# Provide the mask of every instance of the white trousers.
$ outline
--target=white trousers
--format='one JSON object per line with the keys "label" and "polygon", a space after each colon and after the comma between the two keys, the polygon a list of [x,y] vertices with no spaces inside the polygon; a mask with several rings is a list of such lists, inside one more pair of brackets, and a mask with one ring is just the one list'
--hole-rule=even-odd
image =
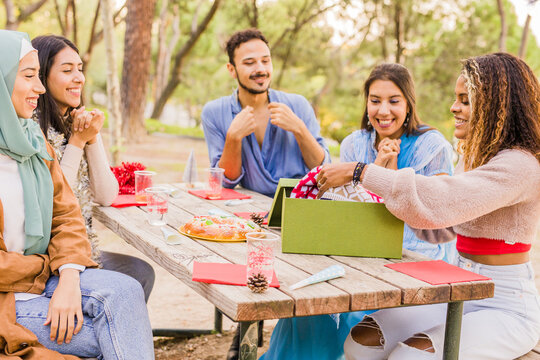
{"label": "white trousers", "polygon": [[[460,256],[457,260],[457,266],[492,278],[495,284],[495,293],[493,298],[465,302],[461,331],[460,352],[460,359],[473,360],[509,360],[514,359],[528,352],[535,347],[540,338],[540,299],[535,285],[533,268],[530,263],[506,266],[491,266],[477,263]],[[355,342],[349,334],[344,346],[346,359],[367,359],[371,360],[388,359],[412,360],[425,359],[442,359],[447,304],[430,305],[380,310],[370,315],[376,321],[382,332],[384,339],[384,346],[374,347],[363,346]],[[432,342],[435,353],[414,349],[401,343],[415,334],[426,334]]]}

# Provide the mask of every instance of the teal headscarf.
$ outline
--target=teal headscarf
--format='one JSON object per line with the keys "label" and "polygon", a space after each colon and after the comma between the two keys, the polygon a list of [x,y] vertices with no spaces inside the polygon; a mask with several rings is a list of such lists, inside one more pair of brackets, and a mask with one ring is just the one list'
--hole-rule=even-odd
{"label": "teal headscarf", "polygon": [[0,30],[0,48],[2,52],[0,56],[0,153],[8,156],[17,162],[23,188],[25,212],[25,255],[46,253],[50,239],[53,202],[53,184],[49,170],[43,159],[52,160],[46,149],[45,140],[38,124],[31,119],[18,118],[11,100],[15,80],[19,65],[19,58],[23,39],[30,41],[27,34],[13,31]]}

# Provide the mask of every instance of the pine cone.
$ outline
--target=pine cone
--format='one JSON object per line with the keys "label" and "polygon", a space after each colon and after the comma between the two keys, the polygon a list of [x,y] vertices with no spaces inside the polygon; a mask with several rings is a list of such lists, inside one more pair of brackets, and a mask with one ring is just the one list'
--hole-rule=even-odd
{"label": "pine cone", "polygon": [[258,273],[258,274],[250,276],[248,279],[247,285],[253,292],[257,293],[261,293],[266,291],[268,287],[268,282],[266,277],[264,274]]}
{"label": "pine cone", "polygon": [[250,219],[255,223],[261,227],[264,221],[264,217],[257,213],[251,213],[250,215]]}

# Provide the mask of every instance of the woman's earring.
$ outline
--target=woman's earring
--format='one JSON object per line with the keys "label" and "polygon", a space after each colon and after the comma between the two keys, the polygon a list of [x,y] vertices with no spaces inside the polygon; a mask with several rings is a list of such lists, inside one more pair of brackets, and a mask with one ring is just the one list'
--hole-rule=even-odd
{"label": "woman's earring", "polygon": [[370,126],[371,126],[371,123],[369,119],[369,115],[366,115],[367,119],[367,125]]}
{"label": "woman's earring", "polygon": [[410,114],[411,113],[407,113],[405,120],[403,124],[404,127],[407,127],[409,122]]}

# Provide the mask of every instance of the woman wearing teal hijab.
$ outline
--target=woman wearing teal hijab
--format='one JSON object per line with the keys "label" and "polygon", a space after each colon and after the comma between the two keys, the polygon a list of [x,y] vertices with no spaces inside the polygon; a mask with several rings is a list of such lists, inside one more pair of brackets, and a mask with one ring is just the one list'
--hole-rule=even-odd
{"label": "woman wearing teal hijab", "polygon": [[[5,348],[0,349],[0,356],[6,354],[14,356],[28,347],[45,347],[63,354],[106,359],[154,359],[152,335],[142,289],[138,282],[122,274],[98,269],[86,269],[96,265],[89,257],[90,253],[83,220],[75,198],[64,178],[52,151],[47,145],[39,126],[30,118],[44,89],[39,79],[39,63],[37,53],[32,47],[26,34],[10,31],[0,30],[0,155],[0,301],[3,305],[0,311],[0,342]],[[16,324],[8,323],[12,317],[10,311],[16,311]],[[21,342],[29,332],[32,336],[29,342]],[[26,353],[32,358],[41,358],[35,353]],[[43,264],[42,268],[30,267],[36,263]],[[9,306],[14,295],[14,310]],[[45,358],[62,358],[58,355]]]}

